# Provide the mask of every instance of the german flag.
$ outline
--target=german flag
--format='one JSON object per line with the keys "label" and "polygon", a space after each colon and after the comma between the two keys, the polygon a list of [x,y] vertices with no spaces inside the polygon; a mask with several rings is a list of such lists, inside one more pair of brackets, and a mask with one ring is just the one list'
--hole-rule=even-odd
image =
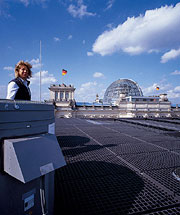
{"label": "german flag", "polygon": [[62,75],[66,75],[67,74],[67,70],[63,69],[62,70]]}
{"label": "german flag", "polygon": [[157,87],[156,86],[156,90],[159,90],[161,88]]}

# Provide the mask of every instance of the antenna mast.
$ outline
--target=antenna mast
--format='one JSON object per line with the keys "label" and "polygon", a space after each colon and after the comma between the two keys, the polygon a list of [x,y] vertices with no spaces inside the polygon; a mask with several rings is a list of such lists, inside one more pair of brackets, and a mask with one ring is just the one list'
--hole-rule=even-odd
{"label": "antenna mast", "polygon": [[41,71],[42,67],[41,58],[41,39],[40,42],[40,103],[41,101]]}

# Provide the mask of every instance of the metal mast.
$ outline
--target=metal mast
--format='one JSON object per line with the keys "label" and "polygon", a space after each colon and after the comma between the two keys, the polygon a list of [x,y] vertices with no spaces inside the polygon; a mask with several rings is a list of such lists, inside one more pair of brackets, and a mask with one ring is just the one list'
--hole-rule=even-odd
{"label": "metal mast", "polygon": [[41,39],[40,42],[40,103],[41,101],[41,71],[42,67],[41,58]]}

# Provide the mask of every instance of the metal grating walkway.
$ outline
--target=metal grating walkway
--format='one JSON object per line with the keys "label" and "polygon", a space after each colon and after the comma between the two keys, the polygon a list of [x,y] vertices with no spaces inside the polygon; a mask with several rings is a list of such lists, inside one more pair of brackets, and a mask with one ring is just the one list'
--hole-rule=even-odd
{"label": "metal grating walkway", "polygon": [[65,167],[61,168],[55,172],[55,214],[58,215],[90,215],[94,214],[103,215],[144,214],[158,215],[171,214],[180,214],[180,182],[175,179],[172,174],[173,170],[180,165],[180,137],[176,136],[172,132],[149,128],[124,122],[110,120],[94,121],[99,123],[93,123],[89,120],[83,119],[56,119],[56,134],[67,163]]}

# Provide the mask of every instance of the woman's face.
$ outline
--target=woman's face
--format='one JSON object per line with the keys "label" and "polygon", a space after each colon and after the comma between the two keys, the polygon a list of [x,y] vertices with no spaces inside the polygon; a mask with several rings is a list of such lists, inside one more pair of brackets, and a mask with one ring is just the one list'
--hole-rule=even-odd
{"label": "woman's face", "polygon": [[28,70],[27,66],[23,65],[21,65],[19,71],[19,77],[23,79],[24,80],[26,80],[28,76]]}

